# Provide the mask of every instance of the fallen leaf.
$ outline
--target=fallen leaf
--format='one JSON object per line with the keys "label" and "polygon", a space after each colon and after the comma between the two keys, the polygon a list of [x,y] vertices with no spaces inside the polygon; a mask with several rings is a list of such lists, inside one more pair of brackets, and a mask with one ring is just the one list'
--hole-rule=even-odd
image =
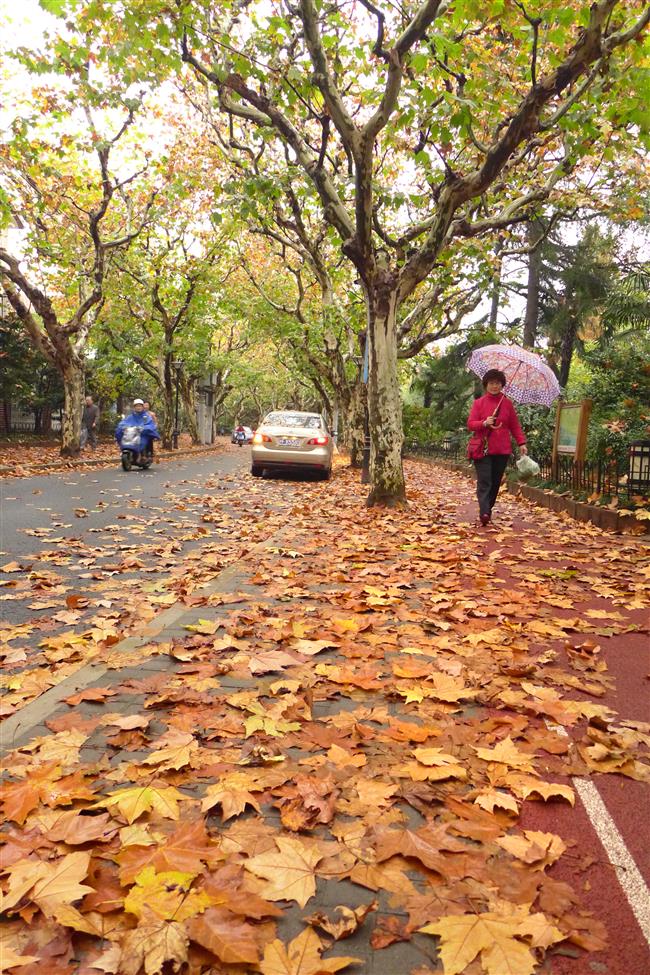
{"label": "fallen leaf", "polygon": [[263,894],[270,900],[295,900],[302,908],[316,892],[315,868],[322,858],[321,852],[313,845],[309,845],[298,838],[278,836],[274,839],[278,851],[270,851],[247,860],[244,864],[246,869],[267,881]]}
{"label": "fallen leaf", "polygon": [[329,959],[321,959],[323,945],[311,927],[307,928],[287,945],[277,939],[266,946],[260,968],[262,975],[326,975],[337,972],[351,964],[361,963],[361,959],[349,957],[337,957]]}

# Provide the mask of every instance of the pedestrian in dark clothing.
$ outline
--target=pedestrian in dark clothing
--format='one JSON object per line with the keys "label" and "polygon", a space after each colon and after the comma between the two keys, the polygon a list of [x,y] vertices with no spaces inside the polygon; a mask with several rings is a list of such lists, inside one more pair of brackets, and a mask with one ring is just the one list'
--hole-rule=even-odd
{"label": "pedestrian in dark clothing", "polygon": [[473,434],[468,449],[468,455],[474,461],[477,477],[477,492],[480,520],[483,525],[490,523],[492,511],[511,452],[511,436],[516,440],[522,455],[527,453],[526,440],[513,405],[503,392],[506,382],[505,374],[495,368],[486,372],[482,380],[486,394],[474,401],[467,423],[468,428]]}
{"label": "pedestrian in dark clothing", "polygon": [[99,421],[99,407],[94,403],[91,395],[85,397],[85,404],[82,416],[82,437],[85,432],[85,439],[90,445],[94,451],[97,444],[97,433]]}

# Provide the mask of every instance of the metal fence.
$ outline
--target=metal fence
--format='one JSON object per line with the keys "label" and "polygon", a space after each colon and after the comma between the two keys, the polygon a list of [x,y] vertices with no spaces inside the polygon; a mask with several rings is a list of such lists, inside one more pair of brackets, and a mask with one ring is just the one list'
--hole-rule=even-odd
{"label": "metal fence", "polygon": [[539,477],[543,480],[575,492],[614,496],[628,494],[628,462],[610,458],[600,457],[592,461],[575,462],[573,457],[560,455],[555,462],[550,458],[536,459],[541,469]]}
{"label": "metal fence", "polygon": [[[551,457],[538,457],[533,457],[540,466],[540,473],[535,481],[542,481],[555,487],[587,495],[598,494],[623,497],[628,495],[628,461],[602,457],[592,461],[577,462],[570,456],[559,456],[554,464]],[[412,456],[420,456],[457,463],[467,462],[466,449],[466,442],[450,439],[436,443],[422,443],[411,441],[405,443],[405,454]],[[517,458],[510,456],[509,467],[514,468]]]}

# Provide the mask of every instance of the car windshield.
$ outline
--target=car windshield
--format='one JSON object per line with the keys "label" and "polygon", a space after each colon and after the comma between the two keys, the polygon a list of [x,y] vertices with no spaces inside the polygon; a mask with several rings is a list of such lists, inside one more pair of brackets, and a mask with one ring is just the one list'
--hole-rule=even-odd
{"label": "car windshield", "polygon": [[290,427],[302,427],[312,429],[320,429],[322,425],[320,417],[316,416],[308,416],[297,414],[276,412],[268,415],[265,419],[265,423],[271,425]]}

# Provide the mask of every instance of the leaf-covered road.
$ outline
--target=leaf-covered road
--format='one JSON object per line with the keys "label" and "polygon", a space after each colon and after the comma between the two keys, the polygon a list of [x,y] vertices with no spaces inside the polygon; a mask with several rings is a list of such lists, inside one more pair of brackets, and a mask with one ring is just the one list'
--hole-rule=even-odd
{"label": "leaf-covered road", "polygon": [[[131,600],[155,594],[184,599],[185,613],[138,650],[120,657],[121,644],[104,636],[103,605],[92,605],[73,658],[56,659],[63,643],[39,645],[43,633],[5,634],[5,656],[14,668],[5,714],[39,697],[39,675],[97,660],[106,668],[100,683],[69,695],[5,757],[3,876],[5,967],[22,975],[181,972],[191,975],[316,975],[348,968],[366,973],[574,973],[643,971],[649,957],[643,935],[576,791],[575,778],[596,784],[615,816],[620,812],[610,781],[631,805],[647,802],[649,724],[642,657],[647,643],[648,549],[636,543],[502,500],[497,529],[484,532],[471,525],[471,484],[457,475],[412,464],[407,512],[366,511],[356,476],[340,469],[330,484],[254,480],[240,470],[233,492],[244,517],[224,517],[226,502],[198,481],[174,487],[186,533],[208,527],[186,552],[169,549],[160,590],[126,586]],[[628,848],[643,870],[643,825],[617,821]],[[156,552],[138,551],[140,585],[155,581]],[[69,592],[50,585],[51,614],[64,612]],[[34,585],[35,579],[8,570],[1,578]],[[93,594],[121,580],[102,575]],[[21,694],[21,676],[29,672],[31,692]],[[625,969],[616,944],[626,937]],[[139,632],[135,620],[116,634]],[[24,646],[27,662],[10,657]]]}

